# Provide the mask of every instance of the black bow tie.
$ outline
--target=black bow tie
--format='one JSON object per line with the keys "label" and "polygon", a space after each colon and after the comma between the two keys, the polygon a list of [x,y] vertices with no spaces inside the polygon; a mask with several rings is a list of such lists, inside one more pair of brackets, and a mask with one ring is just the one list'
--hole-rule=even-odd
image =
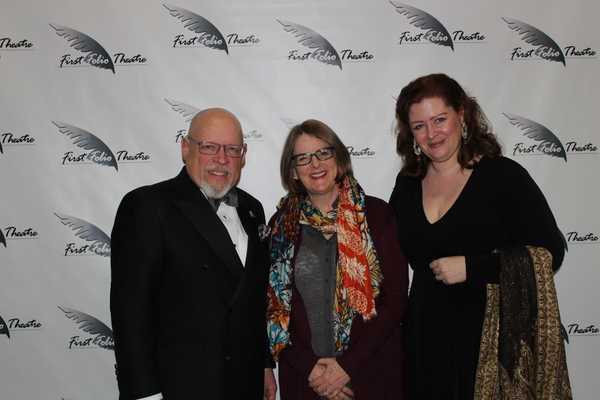
{"label": "black bow tie", "polygon": [[218,210],[220,203],[224,203],[232,207],[238,207],[238,196],[234,188],[229,191],[223,197],[219,198],[213,198],[207,197],[207,199],[216,213],[217,209]]}

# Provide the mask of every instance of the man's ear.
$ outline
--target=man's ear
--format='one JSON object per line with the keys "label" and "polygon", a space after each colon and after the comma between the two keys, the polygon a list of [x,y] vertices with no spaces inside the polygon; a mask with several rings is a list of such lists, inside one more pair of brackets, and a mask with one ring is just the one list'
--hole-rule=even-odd
{"label": "man's ear", "polygon": [[181,140],[181,150],[182,160],[185,165],[186,161],[190,145],[190,143],[188,139],[184,137]]}
{"label": "man's ear", "polygon": [[241,168],[244,168],[246,161],[246,157],[248,149],[247,148],[247,144],[244,144],[245,148],[244,153],[242,157],[241,164]]}

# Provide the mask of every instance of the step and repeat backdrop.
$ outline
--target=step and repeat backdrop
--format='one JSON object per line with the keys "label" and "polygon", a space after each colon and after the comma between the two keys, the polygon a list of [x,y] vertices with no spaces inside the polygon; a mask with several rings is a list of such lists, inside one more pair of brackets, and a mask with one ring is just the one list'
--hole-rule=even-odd
{"label": "step and repeat backdrop", "polygon": [[54,399],[89,400],[117,398],[112,335],[108,302],[110,279],[110,234],[117,206],[124,194],[136,187],[174,177],[181,169],[180,140],[186,134],[191,116],[207,107],[224,107],[240,117],[249,151],[240,186],[262,200],[267,215],[271,215],[283,193],[278,172],[281,149],[289,127],[310,117],[325,122],[339,134],[351,153],[356,176],[367,192],[387,200],[402,162],[395,153],[394,120],[395,100],[403,86],[422,75],[443,71],[458,80],[482,105],[504,147],[504,154],[525,166],[547,196],[569,248],[556,280],[567,341],[566,348],[575,399],[596,399],[600,390],[600,294],[600,212],[598,109],[600,104],[599,1],[468,1],[416,0],[410,3],[382,0],[229,0],[225,1],[171,0],[173,4],[154,0],[0,0],[0,391],[2,399]]}

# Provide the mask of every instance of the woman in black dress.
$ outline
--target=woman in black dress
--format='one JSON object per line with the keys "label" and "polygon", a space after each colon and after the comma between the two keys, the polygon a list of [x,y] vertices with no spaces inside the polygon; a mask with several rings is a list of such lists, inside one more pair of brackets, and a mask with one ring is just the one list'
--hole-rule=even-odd
{"label": "woman in black dress", "polygon": [[[389,203],[396,209],[399,224],[401,245],[414,272],[409,300],[409,307],[404,320],[406,362],[405,369],[406,399],[452,399],[495,398],[498,382],[508,375],[511,387],[501,390],[541,390],[522,382],[514,382],[515,373],[523,377],[520,338],[524,338],[530,349],[531,326],[537,321],[535,307],[547,307],[544,299],[532,302],[535,311],[523,314],[524,321],[510,321],[516,314],[509,311],[520,307],[508,302],[523,301],[519,296],[510,297],[509,287],[521,294],[525,291],[515,287],[512,272],[530,274],[523,280],[534,286],[528,293],[536,293],[533,267],[517,267],[506,259],[527,246],[546,249],[549,276],[561,266],[564,255],[563,238],[545,198],[526,170],[515,162],[501,156],[501,148],[479,106],[455,80],[443,74],[434,74],[417,79],[402,89],[396,105],[397,131],[397,150],[404,161]],[[537,327],[549,332],[558,353],[552,360],[564,361],[564,348],[560,336],[560,320],[553,319],[552,326]],[[497,307],[492,309],[492,290],[505,284],[507,297],[500,300],[505,314],[499,316]],[[566,367],[559,362],[558,373],[561,390],[570,392]],[[495,332],[493,322],[500,320],[500,342],[487,339]],[[552,312],[559,317],[555,298],[549,300]],[[506,335],[507,324],[521,331]],[[519,252],[517,259],[523,263],[532,261]],[[548,386],[542,382],[534,382],[534,386]]]}

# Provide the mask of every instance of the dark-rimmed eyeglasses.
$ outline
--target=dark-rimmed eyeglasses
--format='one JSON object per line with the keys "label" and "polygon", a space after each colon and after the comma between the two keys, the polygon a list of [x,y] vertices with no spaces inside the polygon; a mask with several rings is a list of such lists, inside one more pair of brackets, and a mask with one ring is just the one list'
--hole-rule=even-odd
{"label": "dark-rimmed eyeglasses", "polygon": [[312,156],[315,156],[318,160],[323,161],[330,159],[334,156],[334,147],[327,147],[317,150],[313,153],[305,153],[299,154],[292,156],[292,160],[296,166],[301,166],[309,164],[312,160]]}
{"label": "dark-rimmed eyeglasses", "polygon": [[246,145],[223,144],[225,145],[212,142],[204,141],[198,141],[188,136],[186,138],[197,145],[200,153],[206,155],[215,155],[219,152],[221,147],[223,147],[226,155],[233,158],[241,158],[244,154],[246,150]]}

